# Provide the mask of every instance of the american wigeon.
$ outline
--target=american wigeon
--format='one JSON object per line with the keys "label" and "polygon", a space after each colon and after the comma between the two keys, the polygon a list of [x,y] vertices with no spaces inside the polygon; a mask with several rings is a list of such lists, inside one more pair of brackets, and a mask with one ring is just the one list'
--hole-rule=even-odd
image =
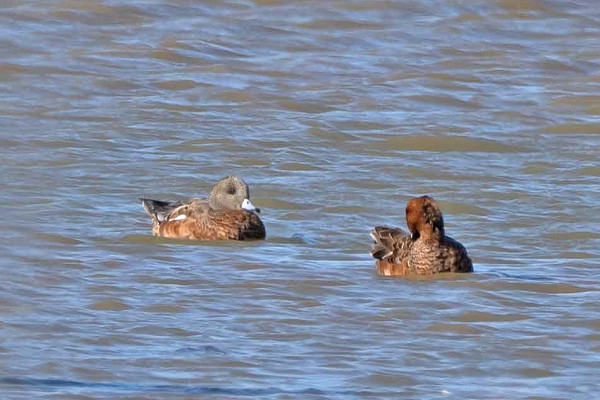
{"label": "american wigeon", "polygon": [[445,234],[442,212],[435,201],[429,195],[410,199],[406,208],[406,220],[410,234],[406,233],[401,228],[375,227],[371,233],[374,243],[371,252],[372,257],[376,259],[377,272],[381,275],[424,275],[445,272],[473,272],[472,262],[463,245]]}
{"label": "american wigeon", "polygon": [[174,238],[198,240],[239,240],[264,239],[266,235],[265,227],[257,214],[261,211],[250,202],[248,185],[240,178],[236,176],[227,176],[218,182],[212,190],[208,199],[195,198],[184,203],[180,202],[170,202],[141,198],[144,209],[152,219],[154,235],[169,238]]}

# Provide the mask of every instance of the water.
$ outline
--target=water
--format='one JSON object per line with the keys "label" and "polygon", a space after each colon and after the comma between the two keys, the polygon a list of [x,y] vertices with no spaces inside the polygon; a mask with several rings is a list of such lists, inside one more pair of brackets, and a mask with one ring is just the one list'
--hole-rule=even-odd
{"label": "water", "polygon": [[[597,396],[600,361],[600,307],[599,303],[600,207],[600,10],[594,2],[538,1],[230,1],[7,1],[0,6],[1,51],[0,200],[4,226],[0,249],[0,392],[5,399],[151,399],[192,398],[348,399],[369,398],[587,399]],[[268,237],[263,243],[189,243],[151,237],[151,225],[136,198],[141,195],[172,199],[205,194],[216,180],[229,173],[241,174],[250,185],[253,203],[262,209]],[[415,279],[378,277],[368,253],[370,227],[380,224],[404,225],[403,209],[410,196],[431,194],[442,204],[448,233],[466,245],[475,263],[475,274]]]}

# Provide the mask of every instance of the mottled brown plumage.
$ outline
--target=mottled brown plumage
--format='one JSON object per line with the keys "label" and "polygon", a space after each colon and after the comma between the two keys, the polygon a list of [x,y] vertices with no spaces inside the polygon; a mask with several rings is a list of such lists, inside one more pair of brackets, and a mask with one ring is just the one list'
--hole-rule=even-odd
{"label": "mottled brown plumage", "polygon": [[422,275],[446,272],[473,272],[472,262],[464,246],[457,241],[445,235],[444,225],[442,213],[436,202],[430,196],[423,196],[410,200],[406,208],[406,219],[410,234],[398,228],[375,227],[371,233],[374,243],[371,252],[372,257],[378,260],[376,264],[379,274],[388,276],[393,275]]}
{"label": "mottled brown plumage", "polygon": [[153,223],[153,235],[162,237],[198,240],[241,240],[262,239],[266,237],[265,227],[258,215],[259,210],[253,206],[249,199],[249,190],[247,185],[241,178],[234,176],[228,176],[217,183],[211,192],[209,199],[196,198],[184,203],[178,202],[168,202],[142,198],[141,200],[145,210],[151,218]]}

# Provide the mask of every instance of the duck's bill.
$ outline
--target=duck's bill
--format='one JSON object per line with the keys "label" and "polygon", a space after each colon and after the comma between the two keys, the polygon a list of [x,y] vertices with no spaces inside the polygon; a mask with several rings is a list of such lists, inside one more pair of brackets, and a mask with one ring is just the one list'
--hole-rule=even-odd
{"label": "duck's bill", "polygon": [[244,200],[241,207],[242,207],[242,209],[253,212],[260,213],[260,209],[254,206],[249,199],[244,199]]}

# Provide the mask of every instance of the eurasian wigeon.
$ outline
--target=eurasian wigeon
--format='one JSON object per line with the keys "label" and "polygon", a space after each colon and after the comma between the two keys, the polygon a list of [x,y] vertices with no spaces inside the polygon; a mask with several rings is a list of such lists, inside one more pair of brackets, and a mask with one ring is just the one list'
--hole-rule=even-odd
{"label": "eurasian wigeon", "polygon": [[152,220],[153,226],[153,234],[160,237],[198,240],[241,240],[264,239],[266,235],[265,227],[257,214],[261,211],[251,203],[248,186],[244,180],[236,176],[227,176],[218,182],[213,188],[208,199],[195,198],[185,202],[170,202],[141,198],[142,205]]}
{"label": "eurasian wigeon", "polygon": [[472,262],[463,245],[445,234],[442,212],[433,198],[426,196],[410,199],[406,208],[406,220],[410,234],[406,233],[401,228],[375,227],[371,233],[374,243],[371,252],[372,257],[376,259],[377,272],[381,275],[424,275],[445,272],[473,272]]}

